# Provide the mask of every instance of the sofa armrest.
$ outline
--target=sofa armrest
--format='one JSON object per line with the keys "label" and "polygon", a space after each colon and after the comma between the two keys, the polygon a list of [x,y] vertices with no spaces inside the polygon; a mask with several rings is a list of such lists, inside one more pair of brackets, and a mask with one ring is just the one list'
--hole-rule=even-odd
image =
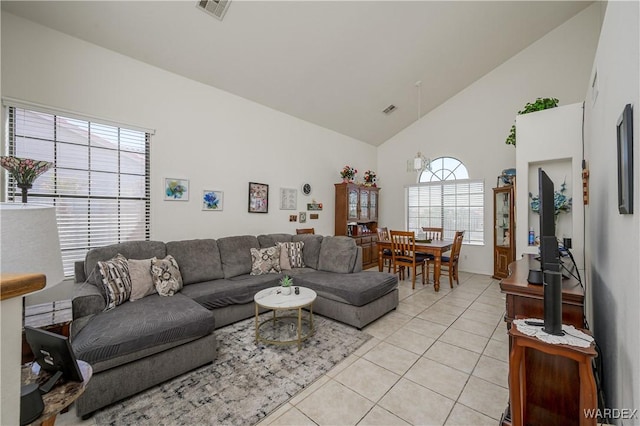
{"label": "sofa armrest", "polygon": [[83,317],[101,312],[106,308],[106,302],[100,290],[96,286],[86,282],[74,284],[72,302],[72,317],[74,321]]}
{"label": "sofa armrest", "polygon": [[83,283],[87,278],[84,269],[85,262],[83,261],[76,261],[74,264],[74,269],[75,283]]}
{"label": "sofa armrest", "polygon": [[357,253],[354,265],[353,272],[352,270],[353,273],[360,272],[363,270],[363,250],[361,246],[357,246]]}

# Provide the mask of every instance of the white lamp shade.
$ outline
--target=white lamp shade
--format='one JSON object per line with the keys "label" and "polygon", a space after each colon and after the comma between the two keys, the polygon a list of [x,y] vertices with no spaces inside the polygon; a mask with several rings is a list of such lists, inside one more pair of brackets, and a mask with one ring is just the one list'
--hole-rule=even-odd
{"label": "white lamp shade", "polygon": [[0,273],[38,273],[46,275],[46,289],[56,285],[63,280],[64,276],[55,207],[32,204],[12,203],[0,203],[0,228],[1,232],[0,249]]}

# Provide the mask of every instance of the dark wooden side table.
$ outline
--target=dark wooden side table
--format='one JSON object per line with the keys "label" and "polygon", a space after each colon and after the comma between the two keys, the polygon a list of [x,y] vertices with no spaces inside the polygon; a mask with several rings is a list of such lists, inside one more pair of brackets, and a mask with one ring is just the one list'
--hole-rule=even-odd
{"label": "dark wooden side table", "polygon": [[[38,328],[68,337],[69,337],[69,329],[72,319],[71,300],[63,300],[54,302],[28,306],[25,309],[25,316],[24,321],[25,325]],[[34,358],[23,332],[22,345],[22,364],[32,362]]]}
{"label": "dark wooden side table", "polygon": [[[565,424],[562,420],[570,418],[579,410],[579,398],[563,399],[561,403],[559,396],[570,394],[579,378],[579,371],[576,363],[569,359],[552,355],[527,348],[524,359],[526,375],[528,414],[532,424],[548,425],[555,424]],[[510,276],[500,282],[502,292],[505,296],[506,308],[505,319],[507,331],[512,328],[512,322],[516,317],[529,318],[543,318],[544,304],[543,285],[528,284],[527,279],[530,268],[539,268],[539,262],[533,259],[533,255],[527,255],[509,265]],[[584,316],[584,290],[578,281],[573,278],[562,280],[562,323],[572,325],[578,329],[585,329]],[[501,426],[511,426],[510,404],[508,405],[500,422]],[[513,337],[509,337],[509,348],[513,348]]]}
{"label": "dark wooden side table", "polygon": [[[512,424],[516,426],[521,426],[530,422],[527,407],[526,364],[524,360],[527,349],[538,351],[557,357],[567,358],[578,365],[579,375],[579,382],[575,385],[574,392],[579,393],[579,409],[568,418],[556,418],[562,422],[554,424],[578,424],[582,426],[595,426],[597,421],[595,414],[597,406],[597,389],[591,365],[592,361],[597,355],[594,341],[588,348],[559,344],[553,344],[547,343],[533,336],[529,336],[522,333],[513,325],[509,330],[512,344],[509,365],[509,375],[510,397]],[[571,398],[571,395],[559,395],[558,398]],[[591,417],[587,417],[587,412],[594,413]]]}
{"label": "dark wooden side table", "polygon": [[[52,426],[55,422],[56,416],[74,402],[84,391],[92,375],[92,367],[84,361],[77,360],[83,378],[83,382],[74,382],[66,381],[53,387],[49,392],[42,395],[44,406],[44,410],[41,416],[30,424],[35,425]],[[50,376],[48,372],[42,371],[37,363],[29,363],[22,366],[22,385],[38,382],[41,386]]]}

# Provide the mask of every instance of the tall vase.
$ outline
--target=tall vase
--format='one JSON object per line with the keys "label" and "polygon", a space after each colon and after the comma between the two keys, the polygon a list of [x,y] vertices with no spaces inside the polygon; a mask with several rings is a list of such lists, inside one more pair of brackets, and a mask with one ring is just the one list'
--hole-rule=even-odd
{"label": "tall vase", "polygon": [[17,184],[17,188],[21,188],[22,192],[21,194],[22,198],[22,203],[27,203],[27,197],[28,189],[30,189],[32,188],[32,184]]}

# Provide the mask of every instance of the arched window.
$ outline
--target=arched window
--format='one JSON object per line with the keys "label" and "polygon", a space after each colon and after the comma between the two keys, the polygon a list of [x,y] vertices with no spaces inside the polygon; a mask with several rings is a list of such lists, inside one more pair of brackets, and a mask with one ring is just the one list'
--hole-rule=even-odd
{"label": "arched window", "polygon": [[430,163],[430,167],[422,172],[419,177],[418,182],[429,182],[451,180],[469,179],[469,175],[467,169],[462,162],[452,157],[440,157],[435,159]]}
{"label": "arched window", "polygon": [[480,179],[469,179],[469,174],[467,169],[461,161],[452,157],[440,157],[431,161],[429,168],[422,171],[419,176],[418,183],[407,188],[407,229],[419,235],[423,233],[422,227],[444,227],[444,238],[452,239],[456,230],[465,230],[464,244],[484,245],[484,181]]}

